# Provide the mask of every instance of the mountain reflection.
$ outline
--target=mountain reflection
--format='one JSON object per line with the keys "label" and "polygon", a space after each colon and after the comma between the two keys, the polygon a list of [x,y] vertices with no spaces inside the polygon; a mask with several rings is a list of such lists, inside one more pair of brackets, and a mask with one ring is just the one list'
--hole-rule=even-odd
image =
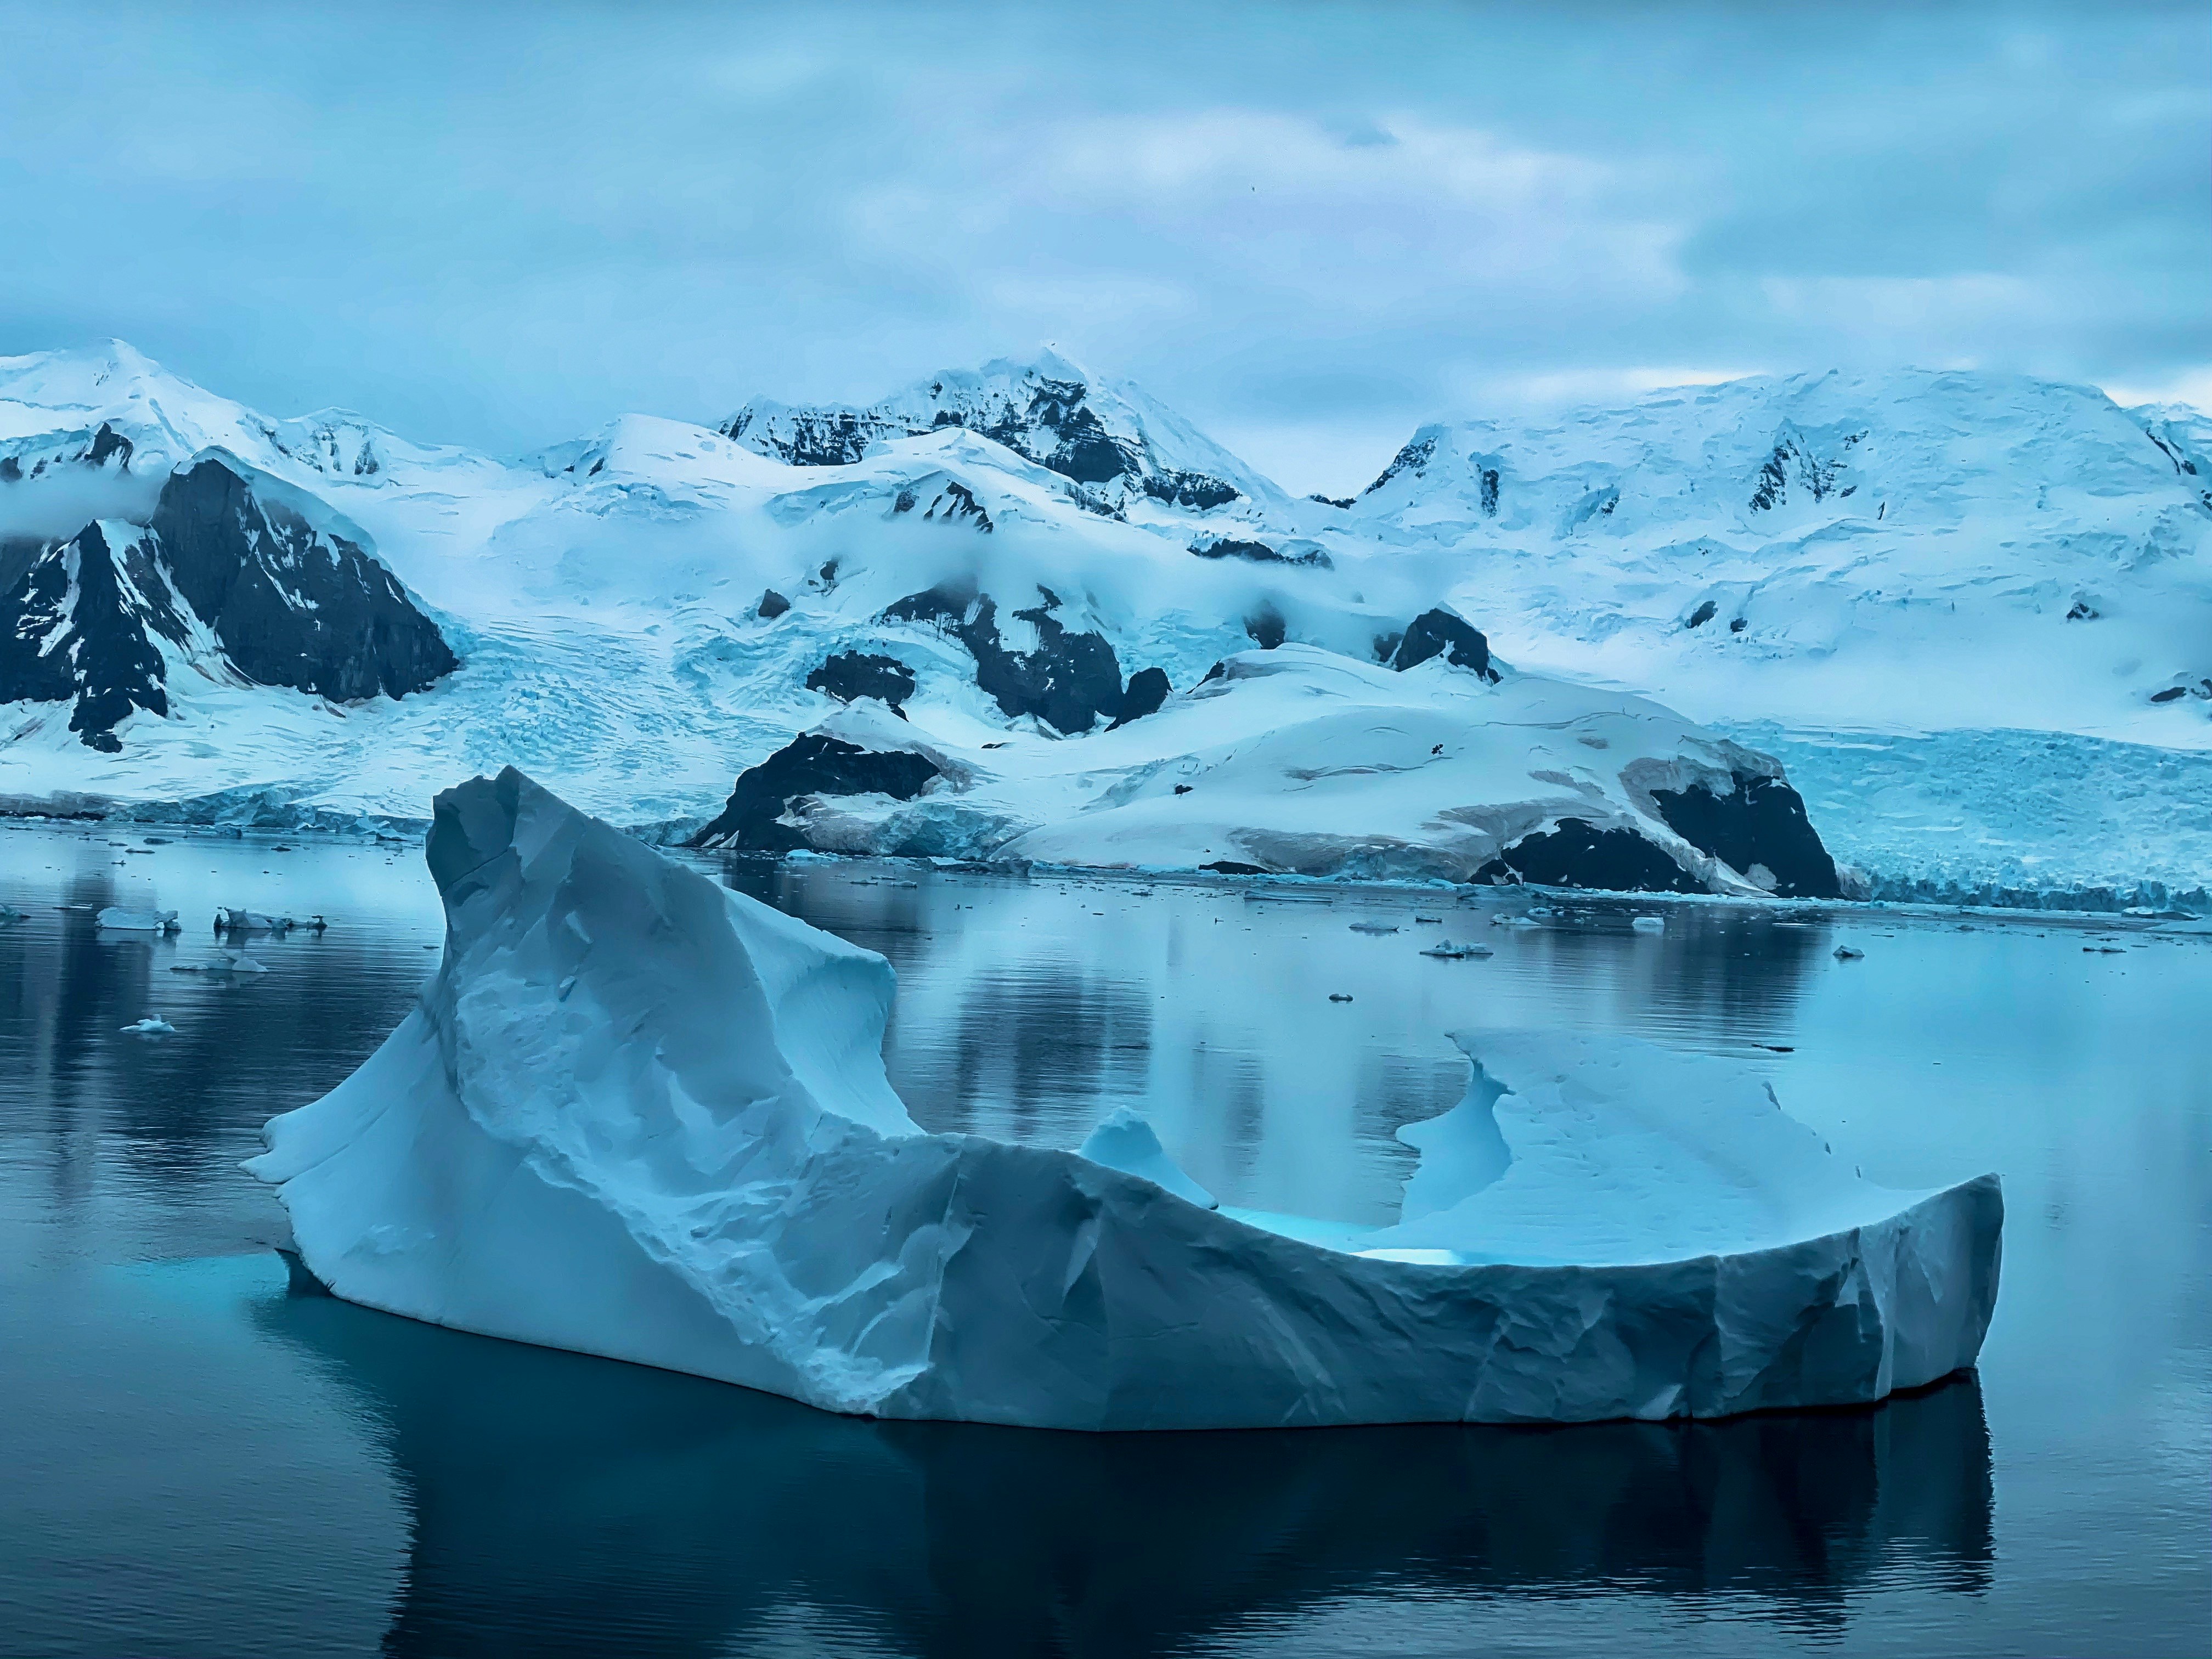
{"label": "mountain reflection", "polygon": [[1990,1447],[1978,1382],[1964,1377],[1875,1410],[1766,1416],[1718,1424],[1523,1429],[1448,1426],[1110,1437],[846,1419],[696,1378],[466,1335],[307,1293],[267,1297],[253,1305],[260,1328],[313,1354],[362,1401],[414,1514],[406,1584],[384,1644],[388,1656],[725,1654],[803,1620],[811,1634],[933,1659],[989,1654],[1130,1655],[1174,1651],[1263,1615],[1279,1620],[1362,1595],[1440,1597],[1516,1591],[1765,1597],[1772,1617],[1817,1633],[1840,1626],[1845,1592],[1874,1578],[1960,1593],[1986,1589],[1992,1552]]}

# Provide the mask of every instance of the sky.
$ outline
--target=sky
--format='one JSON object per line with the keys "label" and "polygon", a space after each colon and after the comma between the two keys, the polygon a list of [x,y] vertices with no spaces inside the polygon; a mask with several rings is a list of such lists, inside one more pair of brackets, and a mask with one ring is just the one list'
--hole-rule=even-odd
{"label": "sky", "polygon": [[1911,365],[2014,370],[2212,407],[2212,6],[2189,3],[1651,4],[1174,4],[391,5],[58,6],[0,3],[0,356],[124,338],[190,379],[276,416],[343,405],[414,437],[514,454],[582,434],[628,410],[714,422],[748,398],[870,400],[935,370],[1052,346],[1098,373],[1133,379],[1293,489],[1357,489],[1422,421],[1600,400],[1746,373]]}

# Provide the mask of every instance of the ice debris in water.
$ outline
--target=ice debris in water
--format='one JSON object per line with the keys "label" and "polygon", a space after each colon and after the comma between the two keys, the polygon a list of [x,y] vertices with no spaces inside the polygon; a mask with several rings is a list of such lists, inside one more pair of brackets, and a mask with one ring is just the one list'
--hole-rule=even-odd
{"label": "ice debris in water", "polygon": [[1849,945],[1838,945],[1832,953],[1838,961],[1856,960],[1863,959],[1865,954],[1863,951]]}
{"label": "ice debris in water", "polygon": [[1666,919],[1662,915],[1638,915],[1632,918],[1631,925],[1632,929],[1642,932],[1663,933],[1667,925]]}
{"label": "ice debris in water", "polygon": [[694,1372],[848,1413],[1090,1430],[1188,1429],[1405,1421],[1661,1419],[1872,1401],[1973,1363],[1995,1303],[2002,1200],[1993,1175],[1929,1192],[1891,1192],[1861,1180],[1741,1066],[1614,1038],[1482,1034],[1458,1039],[1475,1064],[1466,1100],[1402,1134],[1420,1154],[1397,1224],[1324,1244],[1291,1235],[1313,1224],[1211,1207],[1133,1113],[1115,1114],[1079,1153],[918,1129],[886,1081],[880,1049],[895,981],[884,960],[775,911],[576,811],[512,769],[441,794],[426,849],[448,922],[446,954],[416,1010],[354,1075],[319,1101],[271,1121],[252,1171],[280,1188],[306,1269],[342,1297],[463,1329]]}
{"label": "ice debris in water", "polygon": [[179,931],[178,914],[175,910],[154,911],[108,906],[100,910],[96,918],[97,926],[105,930],[172,933]]}
{"label": "ice debris in water", "polygon": [[174,1035],[176,1029],[173,1024],[157,1017],[147,1017],[119,1029],[122,1034],[143,1036]]}

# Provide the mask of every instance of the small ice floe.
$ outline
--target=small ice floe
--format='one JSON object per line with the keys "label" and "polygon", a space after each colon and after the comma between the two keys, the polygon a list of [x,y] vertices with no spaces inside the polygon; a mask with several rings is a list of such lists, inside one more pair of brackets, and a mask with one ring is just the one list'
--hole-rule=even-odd
{"label": "small ice floe", "polygon": [[1351,930],[1370,935],[1379,936],[1397,933],[1400,930],[1396,925],[1370,921],[1359,921],[1350,924]]}
{"label": "small ice floe", "polygon": [[1455,944],[1446,938],[1438,940],[1437,944],[1420,951],[1422,956],[1442,959],[1463,959],[1490,957],[1494,953],[1487,947],[1474,943]]}
{"label": "small ice floe", "polygon": [[1353,1000],[1353,997],[1348,994],[1329,994],[1328,1000],[1333,1003],[1350,1003]]}
{"label": "small ice floe", "polygon": [[1540,927],[1542,924],[1529,915],[1500,913],[1492,917],[1492,926],[1527,928]]}
{"label": "small ice floe", "polygon": [[108,907],[100,910],[96,918],[97,925],[104,930],[124,932],[142,932],[165,934],[181,931],[177,911],[137,910],[120,907]]}
{"label": "small ice floe", "polygon": [[1417,924],[1440,925],[1443,918],[1436,916],[1417,915],[1413,919]]}
{"label": "small ice floe", "polygon": [[176,1029],[173,1024],[157,1017],[147,1017],[119,1029],[121,1034],[149,1036],[174,1035]]}
{"label": "small ice floe", "polygon": [[2081,946],[2083,953],[2117,954],[2124,953],[2124,947],[2111,945],[2095,945]]}
{"label": "small ice floe", "polygon": [[1665,932],[1667,924],[1664,916],[1655,915],[1638,915],[1632,919],[1631,926],[1635,931],[1657,933]]}
{"label": "small ice floe", "polygon": [[264,965],[239,951],[223,951],[216,957],[196,963],[171,964],[171,971],[216,975],[236,974],[256,974],[268,971]]}
{"label": "small ice floe", "polygon": [[27,920],[27,914],[3,902],[0,902],[0,924],[10,923]]}
{"label": "small ice floe", "polygon": [[1838,961],[1844,961],[1863,959],[1865,953],[1861,950],[1848,945],[1838,945],[1832,954]]}

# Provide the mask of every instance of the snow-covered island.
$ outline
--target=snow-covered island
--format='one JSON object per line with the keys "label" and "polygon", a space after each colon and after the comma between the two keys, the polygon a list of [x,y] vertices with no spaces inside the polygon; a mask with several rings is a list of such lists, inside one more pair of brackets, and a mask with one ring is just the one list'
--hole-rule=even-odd
{"label": "snow-covered island", "polygon": [[1800,375],[1688,389],[1534,424],[1473,419],[1425,428],[1349,503],[1294,498],[1152,398],[1051,354],[938,374],[867,406],[747,404],[714,428],[638,415],[516,463],[409,441],[343,410],[276,420],[189,384],[119,343],[0,363],[0,809],[290,827],[420,824],[423,781],[519,764],[593,812],[700,845],[882,851],[1125,867],[1529,878],[1673,891],[2187,899],[2212,882],[2211,427],[2185,410],[2119,410],[2095,392],[1990,374]]}
{"label": "snow-covered island", "polygon": [[1666,1419],[1875,1401],[1974,1363],[1996,1299],[2002,1202],[1993,1175],[1927,1193],[1874,1187],[1735,1066],[1615,1038],[1487,1036],[1462,1039],[1474,1073],[1463,1103],[1403,1135],[1421,1154],[1397,1224],[1373,1231],[1218,1206],[1125,1109],[1073,1152],[920,1130],[888,1085],[879,1050],[895,987],[886,962],[738,894],[580,811],[510,769],[439,796],[427,854],[448,917],[445,955],[417,1009],[354,1075],[319,1101],[271,1121],[252,1171],[279,1188],[306,1269],[339,1297],[443,1325],[717,1377],[845,1413],[1100,1431],[1400,1422]]}

